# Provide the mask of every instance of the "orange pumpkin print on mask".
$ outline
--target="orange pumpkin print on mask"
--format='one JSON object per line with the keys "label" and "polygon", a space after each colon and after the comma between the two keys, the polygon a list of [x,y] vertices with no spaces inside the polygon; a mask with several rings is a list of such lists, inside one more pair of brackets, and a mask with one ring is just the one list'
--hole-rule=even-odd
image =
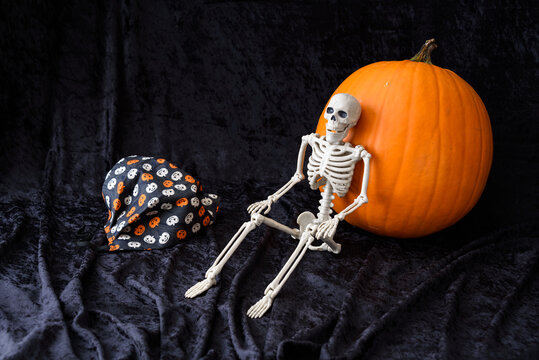
{"label": "orange pumpkin print on mask", "polygon": [[152,228],[154,228],[158,226],[160,222],[160,218],[159,217],[155,217],[150,220],[149,225]]}
{"label": "orange pumpkin print on mask", "polygon": [[141,206],[143,205],[145,200],[146,200],[146,196],[145,194],[141,194],[138,200],[138,205]]}
{"label": "orange pumpkin print on mask", "polygon": [[121,181],[120,181],[117,186],[117,193],[120,194],[124,191],[125,187],[124,183]]}
{"label": "orange pumpkin print on mask", "polygon": [[126,215],[126,217],[130,217],[135,211],[137,209],[133,206],[128,212]]}
{"label": "orange pumpkin print on mask", "polygon": [[138,214],[137,214],[133,215],[133,216],[129,218],[128,223],[130,224],[136,221],[140,218],[140,215]]}
{"label": "orange pumpkin print on mask", "polygon": [[139,162],[139,160],[129,160],[127,163],[127,165],[129,165]]}
{"label": "orange pumpkin print on mask", "polygon": [[110,226],[106,226],[104,229],[105,232],[108,233],[110,232]]}
{"label": "orange pumpkin print on mask", "polygon": [[152,175],[147,173],[143,173],[141,177],[142,180],[144,181],[148,181],[153,179],[153,176]]}
{"label": "orange pumpkin print on mask", "polygon": [[181,198],[176,201],[176,205],[180,207],[186,206],[188,203],[188,202],[187,198]]}
{"label": "orange pumpkin print on mask", "polygon": [[177,237],[180,239],[184,239],[185,238],[187,234],[185,230],[179,230],[177,233]]}
{"label": "orange pumpkin print on mask", "polygon": [[190,175],[186,175],[184,179],[185,179],[185,181],[192,183],[196,182],[195,181],[195,179],[191,176]]}
{"label": "orange pumpkin print on mask", "polygon": [[201,208],[200,208],[198,213],[200,218],[201,217],[204,215],[205,211],[204,207],[202,205]]}
{"label": "orange pumpkin print on mask", "polygon": [[170,180],[165,180],[163,183],[164,186],[168,188],[172,186],[173,184],[174,183]]}
{"label": "orange pumpkin print on mask", "polygon": [[166,160],[162,158],[158,158],[160,159],[155,160],[160,164],[164,163]]}
{"label": "orange pumpkin print on mask", "polygon": [[169,165],[170,167],[175,169],[176,168],[178,167],[174,165],[175,164],[169,163]]}
{"label": "orange pumpkin print on mask", "polygon": [[139,225],[139,227],[138,225],[134,231],[134,234],[137,235],[141,235],[143,234],[145,230],[145,226],[143,225]]}
{"label": "orange pumpkin print on mask", "polygon": [[119,249],[119,245],[111,245],[109,249],[109,251],[114,251]]}
{"label": "orange pumpkin print on mask", "polygon": [[113,207],[115,210],[119,210],[121,206],[121,201],[119,199],[115,199],[113,202]]}
{"label": "orange pumpkin print on mask", "polygon": [[206,226],[210,223],[210,217],[208,216],[206,216],[203,221],[203,225]]}

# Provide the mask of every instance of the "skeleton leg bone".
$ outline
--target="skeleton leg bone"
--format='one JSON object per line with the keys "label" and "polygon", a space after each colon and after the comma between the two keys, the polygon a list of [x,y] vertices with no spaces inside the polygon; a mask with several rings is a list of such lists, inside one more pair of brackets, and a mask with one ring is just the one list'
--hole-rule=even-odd
{"label": "skeleton leg bone", "polygon": [[272,304],[273,300],[277,295],[284,284],[292,273],[303,257],[312,241],[315,239],[313,234],[316,229],[316,225],[313,224],[313,226],[309,226],[302,234],[299,242],[296,248],[274,280],[267,287],[264,292],[264,296],[256,303],[249,308],[247,315],[252,318],[258,318],[264,315],[265,312],[269,309]]}
{"label": "skeleton leg bone", "polygon": [[251,221],[245,222],[221,252],[212,265],[207,271],[205,275],[205,279],[199,282],[186,291],[185,297],[192,298],[197,296],[203,293],[217,283],[216,278],[226,263],[248,234],[258,226],[263,223],[269,226],[285,232],[295,237],[299,237],[300,231],[297,229],[293,229],[281,224],[276,221],[256,213],[251,215]]}

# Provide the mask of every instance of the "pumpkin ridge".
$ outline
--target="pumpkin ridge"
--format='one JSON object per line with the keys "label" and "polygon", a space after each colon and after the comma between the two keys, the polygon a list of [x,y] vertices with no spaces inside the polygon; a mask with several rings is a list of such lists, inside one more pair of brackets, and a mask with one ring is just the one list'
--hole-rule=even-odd
{"label": "pumpkin ridge", "polygon": [[[463,191],[459,191],[458,196],[455,196],[451,210],[447,217],[447,222],[449,226],[456,222],[461,216],[461,215],[456,212],[460,208],[455,205],[460,202],[463,195]],[[462,143],[462,148],[460,152],[462,158],[460,161],[461,164],[466,164],[466,154],[467,156],[466,147],[467,142],[466,140],[466,136],[468,132],[466,128],[465,116],[460,116],[461,123],[458,127],[465,130],[463,135],[465,139]],[[454,78],[456,74],[449,70],[448,74],[455,86],[458,97],[461,104],[464,103],[463,99],[464,99],[458,79]],[[458,182],[457,189],[461,189],[464,176],[464,170],[458,178]],[[464,111],[464,115],[466,115],[466,111]]]}
{"label": "pumpkin ridge", "polygon": [[[434,201],[434,197],[439,193],[437,190],[440,182],[439,179],[439,170],[441,158],[441,153],[443,149],[442,142],[442,137],[440,133],[440,123],[442,119],[440,116],[440,106],[441,102],[440,97],[440,88],[438,82],[437,69],[433,67],[429,67],[434,78],[434,83],[436,87],[437,101],[437,116],[434,118],[438,119],[436,126],[437,129],[436,134],[438,138],[438,146],[436,166],[435,176],[428,199],[428,204],[423,208],[425,209],[422,214],[419,218],[425,219],[429,219],[429,213],[431,209],[432,205]],[[426,221],[422,221],[419,225],[419,229],[422,230],[432,225]],[[415,209],[416,198],[414,201],[414,206],[411,208]],[[404,224],[406,225],[406,221]]]}
{"label": "pumpkin ridge", "polygon": [[[407,145],[404,150],[399,164],[399,168],[391,189],[391,196],[388,197],[388,199],[393,199],[394,197],[396,185],[402,173],[403,163],[405,162],[406,154],[408,151]],[[407,119],[410,119],[412,104],[413,104],[412,100],[416,91],[414,86],[412,86],[412,94],[408,98],[408,115]],[[392,205],[395,203],[392,201],[388,201],[388,205],[387,210],[384,215],[384,219],[382,223],[386,226],[388,219],[390,212],[391,214]],[[409,126],[406,126],[406,132],[404,144],[408,143],[410,136],[410,130]],[[414,66],[413,74],[409,77],[413,80],[411,82],[413,85],[417,72],[418,66]],[[402,63],[405,65],[411,64],[418,65],[413,62],[403,61]]]}
{"label": "pumpkin ridge", "polygon": [[[380,121],[376,121],[376,126],[374,132],[375,136],[371,140],[372,145],[376,149],[381,148],[379,147],[380,135],[381,131],[380,130],[383,117],[382,115],[387,99],[389,95],[389,90],[383,86],[381,86],[379,92],[379,93],[383,93],[383,99],[381,103],[375,113],[375,117]],[[389,82],[391,83],[399,71],[399,63],[391,62],[387,62],[385,68],[393,66],[394,68],[392,73],[389,78]],[[366,217],[367,223],[371,223],[372,216],[372,212],[367,211]],[[390,203],[388,202],[386,209],[386,215],[389,211]],[[372,76],[375,81],[378,79],[378,76]],[[367,144],[363,145],[368,148]]]}
{"label": "pumpkin ridge", "polygon": [[472,196],[470,196],[466,205],[465,210],[465,214],[472,208],[475,203],[474,199],[478,200],[479,196],[475,193],[477,193],[477,186],[481,183],[482,179],[480,181],[479,176],[481,175],[481,171],[483,162],[483,124],[481,111],[478,105],[478,103],[474,93],[476,92],[470,85],[467,89],[473,99],[478,119],[480,119],[479,123],[480,127],[480,138],[479,143],[481,144],[480,159],[479,164],[477,167],[476,176],[474,177],[475,183],[472,192]]}

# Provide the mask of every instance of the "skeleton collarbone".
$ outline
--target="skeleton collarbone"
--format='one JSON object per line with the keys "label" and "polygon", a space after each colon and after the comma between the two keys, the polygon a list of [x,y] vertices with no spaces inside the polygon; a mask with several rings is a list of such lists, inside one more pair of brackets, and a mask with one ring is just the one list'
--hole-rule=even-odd
{"label": "skeleton collarbone", "polygon": [[312,133],[309,137],[309,144],[312,148],[312,153],[307,164],[308,170],[308,178],[311,189],[316,189],[329,182],[335,192],[340,198],[348,192],[354,172],[355,165],[360,158],[360,149],[353,147],[350,143],[336,144],[330,144],[325,140],[325,136],[319,137]]}

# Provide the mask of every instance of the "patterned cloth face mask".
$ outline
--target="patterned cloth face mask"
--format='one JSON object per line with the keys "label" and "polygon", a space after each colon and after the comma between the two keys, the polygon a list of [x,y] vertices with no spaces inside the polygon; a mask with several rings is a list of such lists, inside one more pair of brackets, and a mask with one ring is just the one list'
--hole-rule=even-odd
{"label": "patterned cloth face mask", "polygon": [[102,196],[109,210],[108,220],[104,228],[108,241],[107,251],[126,250],[147,250],[167,248],[176,244],[203,230],[213,223],[218,209],[219,197],[214,194],[205,194],[199,182],[166,159],[133,155],[118,161],[107,174],[102,189]]}

